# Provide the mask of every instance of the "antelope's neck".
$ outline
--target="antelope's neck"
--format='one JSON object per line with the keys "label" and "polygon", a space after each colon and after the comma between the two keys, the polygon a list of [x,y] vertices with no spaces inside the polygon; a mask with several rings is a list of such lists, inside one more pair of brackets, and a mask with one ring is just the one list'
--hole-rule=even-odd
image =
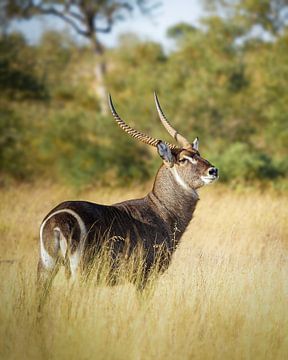
{"label": "antelope's neck", "polygon": [[181,178],[179,179],[173,170],[168,168],[165,166],[161,166],[157,174],[152,191],[148,194],[148,198],[152,201],[157,208],[159,214],[170,227],[172,232],[174,232],[176,240],[179,240],[191,220],[199,198],[196,190],[185,187],[185,183],[181,183]]}

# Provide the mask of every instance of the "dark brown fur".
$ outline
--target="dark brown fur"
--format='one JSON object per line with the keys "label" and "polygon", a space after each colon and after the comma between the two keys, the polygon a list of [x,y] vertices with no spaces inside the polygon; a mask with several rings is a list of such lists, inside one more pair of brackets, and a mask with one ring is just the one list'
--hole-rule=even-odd
{"label": "dark brown fur", "polygon": [[[61,203],[52,210],[43,221],[56,211],[63,209],[69,209],[78,214],[86,225],[87,233],[85,240],[81,239],[79,225],[74,216],[67,213],[56,214],[47,221],[43,229],[43,242],[45,249],[50,256],[57,261],[61,256],[59,240],[57,244],[57,235],[59,238],[59,231],[55,233],[55,227],[60,228],[61,235],[68,239],[68,253],[73,254],[82,244],[83,248],[81,267],[82,271],[101,249],[104,242],[110,243],[114,256],[121,254],[129,254],[136,248],[140,246],[145,256],[145,269],[147,275],[159,254],[158,249],[165,250],[165,258],[161,264],[161,270],[165,270],[169,264],[173,253],[192,217],[198,201],[198,196],[195,190],[204,184],[200,177],[207,175],[208,171],[212,166],[208,161],[200,157],[199,151],[185,150],[173,152],[173,167],[165,161],[157,173],[153,188],[144,198],[125,201],[120,203],[109,206],[83,201],[69,201]],[[48,270],[43,266],[43,262],[40,256],[39,265],[39,277],[55,271],[56,267]],[[171,171],[174,166],[180,177],[189,187],[189,191],[181,186]],[[194,164],[190,161],[183,162],[183,156],[193,158]]]}

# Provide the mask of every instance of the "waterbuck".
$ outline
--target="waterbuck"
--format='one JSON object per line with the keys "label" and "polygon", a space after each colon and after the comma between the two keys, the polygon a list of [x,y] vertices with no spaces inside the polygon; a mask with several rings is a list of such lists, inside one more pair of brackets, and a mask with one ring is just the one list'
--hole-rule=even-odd
{"label": "waterbuck", "polygon": [[159,254],[157,249],[164,250],[165,259],[160,267],[164,271],[168,266],[172,255],[191,219],[199,198],[196,190],[206,184],[212,183],[218,176],[218,170],[206,160],[200,156],[198,149],[199,142],[198,137],[191,143],[174,129],[168,121],[161,108],[155,92],[154,97],[158,114],[162,123],[170,135],[178,142],[179,146],[153,138],[134,129],[127,125],[116,112],[110,94],[108,98],[110,108],[113,116],[120,128],[133,137],[147,144],[156,148],[163,161],[157,173],[152,190],[143,198],[124,201],[110,206],[83,201],[68,201],[61,203],[49,212],[42,222],[40,229],[40,257],[38,267],[38,277],[39,281],[53,278],[61,264],[65,266],[68,274],[75,278],[77,273],[85,271],[89,263],[102,248],[108,244],[112,249],[111,254],[112,258],[131,254],[137,247],[143,249],[145,273],[147,277]]}

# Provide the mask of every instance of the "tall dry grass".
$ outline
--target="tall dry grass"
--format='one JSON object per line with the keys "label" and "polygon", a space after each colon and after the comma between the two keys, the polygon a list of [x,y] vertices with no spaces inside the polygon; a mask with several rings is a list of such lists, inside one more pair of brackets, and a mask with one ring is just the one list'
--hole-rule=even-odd
{"label": "tall dry grass", "polygon": [[87,283],[68,285],[62,272],[57,277],[41,317],[37,317],[38,301],[35,286],[35,277],[38,254],[38,228],[43,215],[61,200],[75,198],[110,203],[124,198],[138,196],[144,193],[144,188],[130,193],[121,191],[111,193],[102,189],[76,193],[71,190],[52,186],[40,187],[21,186],[13,189],[1,191],[0,228],[0,355],[1,359],[165,359],[288,359],[288,241],[287,204],[283,196],[267,193],[237,193],[215,186],[202,190],[195,216],[178,249],[169,270],[153,284],[153,290],[138,294],[133,286],[127,283],[117,287],[97,286],[92,280]]}

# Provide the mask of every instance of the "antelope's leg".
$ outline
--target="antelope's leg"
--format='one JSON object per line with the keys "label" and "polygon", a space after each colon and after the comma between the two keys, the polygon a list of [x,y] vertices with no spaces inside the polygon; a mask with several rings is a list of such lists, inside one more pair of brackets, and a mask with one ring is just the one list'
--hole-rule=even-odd
{"label": "antelope's leg", "polygon": [[41,311],[45,303],[49,293],[53,280],[58,272],[60,266],[63,261],[63,256],[61,256],[60,249],[62,252],[63,244],[63,239],[62,234],[59,228],[55,227],[52,232],[49,233],[48,237],[46,233],[44,238],[42,229],[40,235],[40,257],[38,262],[37,275],[37,289],[39,297],[39,302],[38,311]]}
{"label": "antelope's leg", "polygon": [[68,255],[69,259],[70,271],[73,282],[74,281],[76,280],[78,271],[79,271],[79,266],[81,258],[81,252],[79,248],[78,248],[72,253],[71,253]]}

